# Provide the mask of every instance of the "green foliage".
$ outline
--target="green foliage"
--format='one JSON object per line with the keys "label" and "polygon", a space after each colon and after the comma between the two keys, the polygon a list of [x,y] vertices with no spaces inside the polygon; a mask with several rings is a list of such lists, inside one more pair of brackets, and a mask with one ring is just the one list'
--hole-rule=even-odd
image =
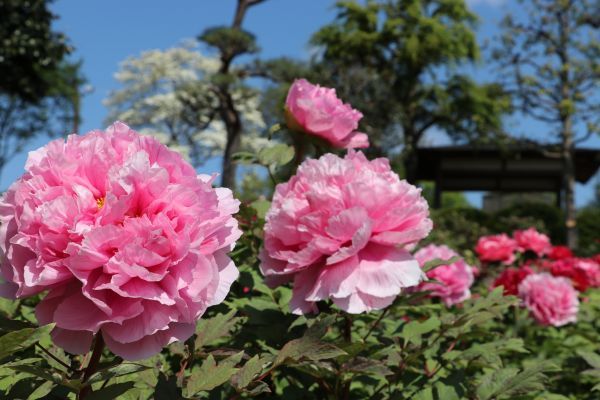
{"label": "green foliage", "polygon": [[455,67],[478,59],[479,51],[474,32],[476,17],[468,9],[463,0],[426,1],[422,0],[404,0],[384,1],[370,0],[364,4],[351,1],[340,1],[336,3],[337,19],[317,31],[311,41],[320,51],[315,67],[318,82],[336,88],[342,98],[365,114],[361,129],[369,134],[371,145],[367,152],[377,155],[397,153],[402,142],[409,181],[414,176],[413,152],[426,131],[433,128],[441,129],[457,140],[492,140],[501,133],[501,116],[511,108],[509,98],[499,85],[480,85],[463,75],[457,74]]}
{"label": "green foliage", "polygon": [[48,7],[51,1],[45,0],[2,0],[0,4],[0,36],[3,40],[0,44],[0,93],[7,96],[19,98],[30,103],[36,103],[50,94],[54,84],[52,79],[60,67],[65,57],[71,50],[64,35],[52,29],[52,22],[56,17],[50,11]]}
{"label": "green foliage", "polygon": [[213,47],[219,50],[219,53],[228,59],[231,59],[239,55],[247,53],[254,53],[258,51],[254,35],[248,32],[239,29],[224,27],[216,27],[205,30],[199,37],[200,40]]}
{"label": "green foliage", "polygon": [[598,227],[600,226],[600,207],[596,206],[597,207],[588,207],[580,211],[577,216],[578,242],[578,248],[582,255],[592,255],[600,253],[600,235]]}

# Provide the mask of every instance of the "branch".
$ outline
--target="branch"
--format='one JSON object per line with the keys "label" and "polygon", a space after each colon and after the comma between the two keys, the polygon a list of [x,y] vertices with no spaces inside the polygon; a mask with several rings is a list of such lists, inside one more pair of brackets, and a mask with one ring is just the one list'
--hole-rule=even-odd
{"label": "branch", "polygon": [[232,28],[236,29],[240,29],[244,18],[248,8],[258,4],[266,0],[238,0],[238,4],[232,25]]}

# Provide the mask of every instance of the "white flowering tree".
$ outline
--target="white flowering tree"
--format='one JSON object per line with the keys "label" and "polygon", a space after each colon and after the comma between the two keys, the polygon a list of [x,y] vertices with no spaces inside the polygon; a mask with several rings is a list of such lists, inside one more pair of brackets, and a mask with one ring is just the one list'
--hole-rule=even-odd
{"label": "white flowering tree", "polygon": [[[121,85],[121,89],[111,92],[105,103],[109,110],[108,123],[120,119],[145,134],[153,135],[165,144],[185,155],[198,167],[209,158],[221,155],[226,143],[226,131],[218,112],[219,103],[213,87],[219,68],[219,59],[205,56],[192,43],[186,43],[180,47],[176,47],[165,50],[150,50],[124,60],[115,76]],[[242,86],[234,94],[235,102],[242,115],[244,134],[242,140],[242,147],[249,150],[259,148],[264,141],[259,137],[265,126],[259,107],[258,92]]]}

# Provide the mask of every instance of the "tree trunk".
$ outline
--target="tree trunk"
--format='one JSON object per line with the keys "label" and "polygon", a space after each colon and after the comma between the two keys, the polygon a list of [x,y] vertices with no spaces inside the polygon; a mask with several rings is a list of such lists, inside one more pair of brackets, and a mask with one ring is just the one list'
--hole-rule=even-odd
{"label": "tree trunk", "polygon": [[570,117],[565,120],[563,135],[563,141],[562,145],[563,149],[564,174],[565,212],[566,241],[568,246],[573,249],[577,246],[576,212],[575,201],[575,176],[574,153],[572,134],[570,129],[571,121]]}
{"label": "tree trunk", "polygon": [[221,93],[222,101],[221,112],[221,117],[225,124],[227,132],[227,139],[222,161],[222,175],[221,186],[235,190],[236,186],[236,175],[237,167],[232,158],[235,153],[239,151],[241,140],[242,126],[239,113],[235,107],[232,97],[228,92]]}
{"label": "tree trunk", "polygon": [[417,143],[416,134],[409,128],[404,128],[405,147],[403,151],[403,157],[405,169],[405,179],[410,183],[414,185],[417,179],[418,159],[416,149],[417,151]]}

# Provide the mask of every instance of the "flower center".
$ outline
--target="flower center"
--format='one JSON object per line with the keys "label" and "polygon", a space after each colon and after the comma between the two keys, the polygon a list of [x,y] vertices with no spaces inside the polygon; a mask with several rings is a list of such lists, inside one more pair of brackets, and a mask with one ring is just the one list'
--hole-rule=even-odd
{"label": "flower center", "polygon": [[104,206],[105,202],[105,198],[103,197],[101,198],[100,198],[96,200],[97,206],[99,210]]}

